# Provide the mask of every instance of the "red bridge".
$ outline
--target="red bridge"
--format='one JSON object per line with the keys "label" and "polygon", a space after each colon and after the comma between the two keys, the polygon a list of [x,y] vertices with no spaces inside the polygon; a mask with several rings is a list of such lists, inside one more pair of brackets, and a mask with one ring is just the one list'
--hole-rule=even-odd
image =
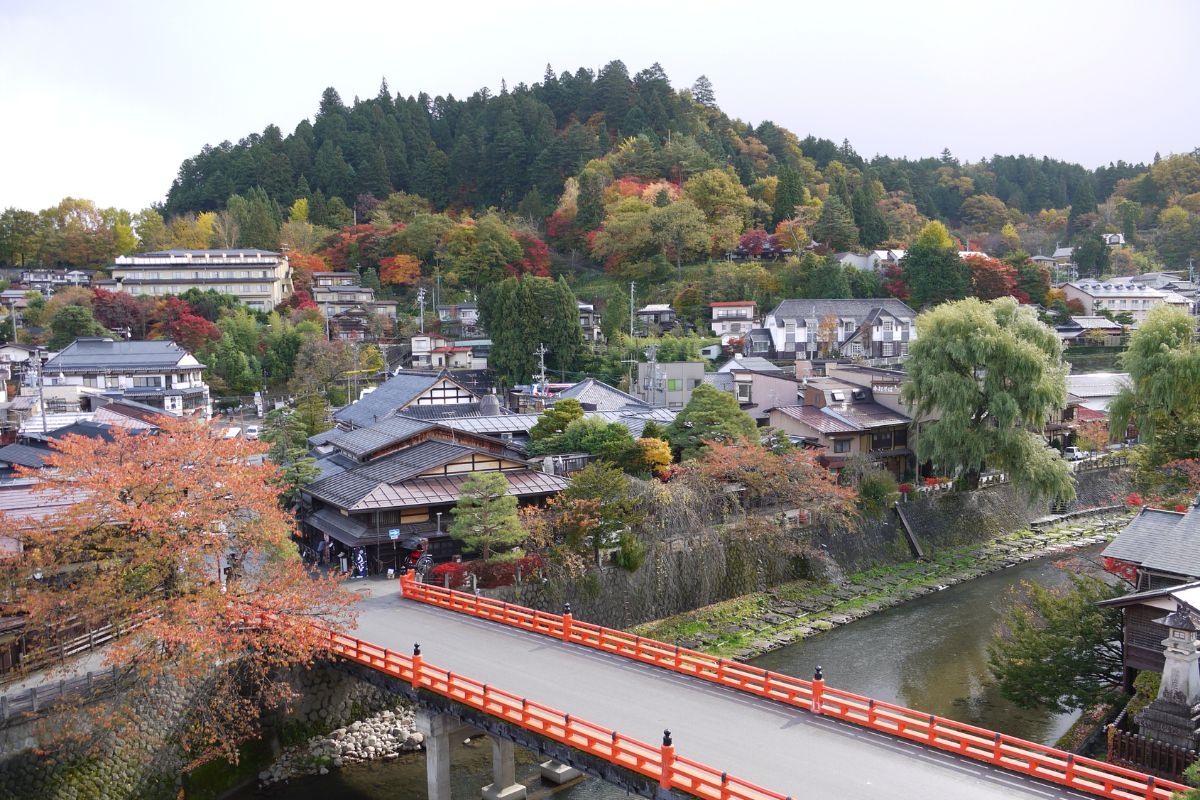
{"label": "red bridge", "polygon": [[[804,680],[573,619],[423,584],[406,575],[400,582],[401,592],[365,600],[358,632],[367,640],[331,633],[335,652],[414,692],[459,718],[491,721],[511,732],[507,737],[555,754],[557,760],[607,778],[648,796],[681,793],[711,800],[784,800],[788,798],[1039,798],[1092,796],[1122,800],[1165,800],[1187,787],[1092,759],[834,688],[820,677]],[[496,788],[501,791],[513,780],[498,766]],[[487,797],[512,797],[488,787]]]}

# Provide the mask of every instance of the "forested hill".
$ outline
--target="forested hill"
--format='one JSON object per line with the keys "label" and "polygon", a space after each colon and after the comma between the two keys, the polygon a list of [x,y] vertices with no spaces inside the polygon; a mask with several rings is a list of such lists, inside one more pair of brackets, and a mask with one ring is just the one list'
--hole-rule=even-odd
{"label": "forested hill", "polygon": [[620,148],[626,150],[628,173],[648,180],[663,178],[679,182],[713,167],[731,165],[746,187],[790,169],[810,188],[827,181],[824,172],[834,160],[855,171],[869,170],[887,192],[912,204],[921,215],[960,225],[964,214],[984,215],[997,210],[963,205],[971,196],[993,198],[1026,214],[1071,205],[1080,190],[1102,201],[1120,180],[1146,172],[1146,166],[1119,163],[1091,171],[1079,165],[1028,156],[998,156],[976,164],[960,165],[949,152],[917,160],[876,157],[867,163],[846,143],[799,136],[767,120],[755,126],[729,117],[717,105],[711,84],[703,76],[689,89],[675,90],[658,63],[631,76],[623,62],[613,61],[596,74],[587,68],[558,75],[548,66],[542,82],[502,89],[497,96],[484,88],[467,98],[393,95],[385,81],[376,97],[346,105],[333,87],[324,91],[314,121],[304,120],[286,137],[276,125],[237,141],[207,147],[183,163],[162,210],[165,216],[223,209],[230,197],[260,187],[283,209],[299,198],[309,198],[314,222],[336,225],[343,210],[365,194],[382,199],[396,190],[421,195],[438,208],[481,208],[493,206],[543,218],[552,211],[567,177],[577,174],[588,161]]}

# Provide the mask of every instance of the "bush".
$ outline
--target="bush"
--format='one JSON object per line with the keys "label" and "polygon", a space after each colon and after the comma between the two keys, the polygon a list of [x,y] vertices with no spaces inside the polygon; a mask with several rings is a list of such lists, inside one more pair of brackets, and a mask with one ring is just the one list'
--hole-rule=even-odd
{"label": "bush", "polygon": [[875,468],[864,471],[859,480],[858,486],[859,506],[866,513],[876,516],[883,513],[894,500],[898,489],[896,480],[890,473],[884,470]]}
{"label": "bush", "polygon": [[445,576],[450,575],[449,588],[454,589],[466,587],[466,576],[469,571],[467,564],[451,562],[438,565],[430,572],[432,578],[431,583],[438,585],[445,585]]}

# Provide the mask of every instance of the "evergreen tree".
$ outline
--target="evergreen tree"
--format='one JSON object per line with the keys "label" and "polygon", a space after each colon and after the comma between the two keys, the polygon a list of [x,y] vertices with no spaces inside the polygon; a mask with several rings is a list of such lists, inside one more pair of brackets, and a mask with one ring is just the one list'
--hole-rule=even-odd
{"label": "evergreen tree", "polygon": [[1067,225],[1067,235],[1069,239],[1074,235],[1079,217],[1085,214],[1095,213],[1097,209],[1096,199],[1090,179],[1083,179],[1071,198],[1071,207]]}
{"label": "evergreen tree", "polygon": [[797,207],[804,203],[804,185],[800,173],[793,169],[785,168],[779,172],[772,214],[772,226],[778,225],[781,221],[791,219],[795,216]]}
{"label": "evergreen tree", "polygon": [[886,221],[877,204],[879,198],[875,191],[875,180],[867,174],[864,174],[862,184],[853,197],[853,216],[859,231],[859,238],[862,245],[869,249],[875,248],[888,238],[889,233]]}
{"label": "evergreen tree", "polygon": [[716,103],[715,94],[713,86],[711,82],[705,75],[701,75],[696,80],[692,88],[692,95],[694,100],[704,106],[711,108],[716,108]]}
{"label": "evergreen tree", "polygon": [[831,194],[823,206],[821,214],[813,229],[813,239],[822,243],[832,252],[850,250],[858,244],[858,231],[850,210],[836,195]]}
{"label": "evergreen tree", "polygon": [[971,287],[971,275],[969,267],[960,257],[944,225],[935,221],[926,225],[901,262],[905,284],[910,288],[910,302],[919,309],[950,300],[958,300],[969,296]]}
{"label": "evergreen tree", "polygon": [[586,232],[598,228],[604,219],[604,207],[602,194],[603,188],[603,182],[600,176],[592,170],[585,170],[579,177],[579,193],[575,223],[580,230]]}
{"label": "evergreen tree", "polygon": [[113,335],[96,321],[90,308],[77,305],[66,305],[54,312],[49,324],[50,335],[46,346],[54,352],[63,349],[80,337]]}
{"label": "evergreen tree", "polygon": [[453,520],[449,529],[449,534],[469,548],[478,550],[482,561],[486,562],[491,559],[494,549],[519,545],[527,536],[517,511],[517,498],[508,494],[510,487],[507,479],[501,472],[477,472],[471,474],[462,484],[459,499],[453,511]]}
{"label": "evergreen tree", "polygon": [[741,409],[735,397],[708,384],[702,384],[695,388],[688,403],[667,429],[667,435],[671,445],[681,461],[695,458],[702,454],[707,441],[729,441],[741,438],[754,439],[758,433],[754,420]]}
{"label": "evergreen tree", "polygon": [[320,470],[316,465],[315,459],[308,455],[307,430],[299,414],[291,409],[284,408],[270,411],[264,420],[260,438],[269,443],[268,457],[281,471],[278,479],[281,503],[286,506],[294,502],[302,488],[320,476]]}

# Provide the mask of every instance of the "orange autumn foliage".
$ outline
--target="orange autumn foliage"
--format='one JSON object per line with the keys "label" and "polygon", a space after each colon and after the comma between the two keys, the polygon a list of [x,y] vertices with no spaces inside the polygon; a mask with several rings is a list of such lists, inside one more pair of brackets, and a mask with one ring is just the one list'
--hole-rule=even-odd
{"label": "orange autumn foliage", "polygon": [[112,441],[70,435],[56,442],[43,471],[23,470],[22,475],[39,479],[38,492],[72,503],[53,511],[32,527],[0,517],[0,527],[18,539],[23,556],[0,563],[15,611],[25,615],[30,638],[78,622],[93,627],[112,621],[138,620],[141,624],[103,648],[105,662],[134,677],[99,724],[119,727],[135,716],[120,709],[154,713],[174,702],[153,687],[165,683],[196,689],[187,724],[179,727],[178,742],[195,763],[219,754],[236,758],[237,745],[257,735],[260,712],[288,703],[294,692],[279,671],[308,663],[325,654],[325,642],[313,624],[343,629],[353,625],[352,596],[330,578],[309,573],[292,543],[295,521],[278,504],[279,471],[274,465],[249,461],[264,447],[244,440],[210,437],[208,427],[185,419],[165,418],[156,434],[112,428]]}
{"label": "orange autumn foliage", "polygon": [[386,285],[411,285],[420,279],[420,263],[415,256],[404,254],[380,259],[380,282]]}

